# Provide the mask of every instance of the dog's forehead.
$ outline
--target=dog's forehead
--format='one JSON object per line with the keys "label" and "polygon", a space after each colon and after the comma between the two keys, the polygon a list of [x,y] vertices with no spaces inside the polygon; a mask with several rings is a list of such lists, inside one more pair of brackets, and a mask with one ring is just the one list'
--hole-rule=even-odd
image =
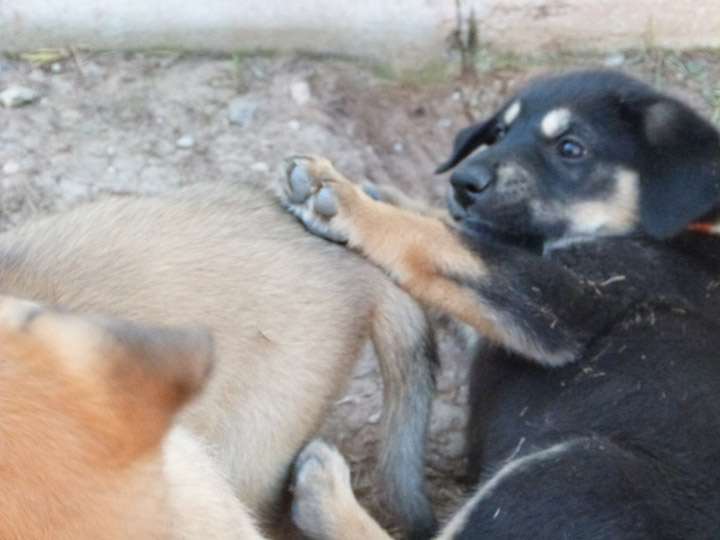
{"label": "dog's forehead", "polygon": [[506,106],[502,108],[499,114],[499,119],[505,127],[509,128],[521,115],[526,123],[526,127],[534,126],[538,127],[541,134],[547,138],[554,138],[560,135],[569,129],[573,122],[573,114],[570,105],[559,104],[548,107],[538,107],[537,104],[529,103],[526,107],[525,100],[519,97],[510,101]]}
{"label": "dog's forehead", "polygon": [[654,93],[653,89],[644,83],[621,73],[611,71],[597,70],[576,72],[537,80],[522,90],[508,102],[518,101],[522,103],[523,112],[529,114],[537,114],[563,107],[579,110],[600,102],[622,101],[631,96]]}
{"label": "dog's forehead", "polygon": [[578,123],[583,125],[600,116],[605,121],[612,120],[607,115],[619,108],[612,104],[624,102],[625,96],[648,90],[644,84],[621,73],[600,70],[596,71],[577,72],[538,80],[528,86],[513,97],[500,109],[498,119],[508,126],[522,117],[526,129],[537,130],[542,136],[552,139],[561,135]]}

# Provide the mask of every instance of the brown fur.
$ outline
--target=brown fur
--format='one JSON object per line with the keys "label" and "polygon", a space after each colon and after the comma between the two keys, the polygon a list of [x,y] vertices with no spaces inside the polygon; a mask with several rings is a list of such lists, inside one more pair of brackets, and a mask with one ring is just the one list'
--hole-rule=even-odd
{"label": "brown fur", "polygon": [[[306,170],[315,191],[329,187],[337,199],[339,211],[328,219],[332,220],[329,227],[354,249],[390,274],[397,283],[420,301],[451,315],[476,328],[491,339],[498,336],[497,322],[491,318],[475,295],[469,294],[468,288],[460,283],[463,279],[481,279],[486,273],[483,261],[472,253],[461,241],[456,230],[437,217],[420,214],[371,198],[359,187],[336,171],[328,160],[313,156],[298,156],[287,160],[293,167],[297,165]],[[307,219],[324,219],[314,214]],[[302,210],[290,208],[295,214]],[[299,219],[306,220],[306,215],[302,214]]]}
{"label": "brown fur", "polygon": [[[212,499],[219,492],[234,493],[249,512],[266,521],[273,516],[295,452],[315,433],[347,382],[353,365],[368,338],[376,344],[385,379],[390,417],[384,425],[395,432],[403,414],[418,434],[414,443],[402,442],[415,466],[422,462],[415,443],[421,443],[430,403],[432,343],[425,316],[415,303],[372,266],[344,250],[310,236],[265,193],[242,185],[201,185],[165,197],[108,200],[27,224],[0,237],[0,292],[58,305],[84,313],[105,313],[141,324],[176,325],[195,320],[213,330],[218,360],[206,388],[181,414],[165,448],[165,467],[181,473],[170,474],[173,498],[212,511]],[[71,433],[62,427],[77,409],[84,411],[88,393],[95,397],[111,372],[112,392],[104,393],[98,418],[84,417],[76,436],[88,425],[102,444],[125,444],[131,452],[121,459],[132,470],[147,460],[153,470],[134,477],[142,497],[127,497],[125,506],[109,502],[118,516],[158,505],[145,500],[154,489],[160,502],[166,497],[168,481],[155,483],[162,475],[152,454],[167,427],[168,413],[155,418],[152,410],[173,411],[192,389],[177,385],[158,390],[154,373],[173,374],[174,364],[157,363],[148,368],[121,360],[148,357],[145,341],[116,342],[84,332],[57,335],[40,349],[38,343],[4,345],[2,362],[46,362],[45,358],[63,358],[62,369],[80,369],[81,376],[68,388],[49,388],[47,395],[28,388],[24,400],[38,394],[37,403],[50,416],[39,426],[26,422],[33,441],[18,458],[30,462],[42,458],[52,462],[40,440]],[[124,480],[114,477],[97,497],[89,488],[90,478],[83,464],[61,473],[85,503],[72,506],[81,519],[104,521],[94,500],[119,490]],[[392,477],[405,451],[384,435],[384,473]],[[52,501],[65,496],[40,482],[26,488],[25,497],[45,497],[49,513],[55,512]],[[10,507],[18,527],[29,526],[33,511],[19,503]],[[198,535],[180,534],[181,538],[217,537],[203,532],[204,521],[186,515],[180,510],[187,531],[199,522]],[[187,478],[211,478],[197,498]],[[97,341],[112,369],[99,362],[93,339]],[[422,491],[422,471],[418,469],[412,490]],[[63,404],[73,412],[54,411],[50,403]],[[57,538],[36,532],[22,538]],[[163,532],[134,536],[165,538]],[[95,459],[100,448],[86,450]],[[158,511],[159,529],[164,528],[162,514]],[[95,467],[103,475],[104,460]],[[232,504],[245,514],[236,499]]]}

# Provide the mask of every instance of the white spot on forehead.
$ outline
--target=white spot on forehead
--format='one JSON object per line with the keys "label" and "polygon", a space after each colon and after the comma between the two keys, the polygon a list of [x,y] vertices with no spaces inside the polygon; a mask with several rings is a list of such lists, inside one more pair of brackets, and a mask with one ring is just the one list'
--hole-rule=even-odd
{"label": "white spot on forehead", "polygon": [[554,109],[547,113],[542,120],[541,127],[542,134],[548,138],[553,138],[559,135],[569,127],[570,123],[571,114],[569,110],[565,108],[557,108],[559,109]]}
{"label": "white spot on forehead", "polygon": [[512,103],[506,110],[503,116],[503,121],[506,126],[509,126],[518,116],[521,110],[521,104],[519,100]]}

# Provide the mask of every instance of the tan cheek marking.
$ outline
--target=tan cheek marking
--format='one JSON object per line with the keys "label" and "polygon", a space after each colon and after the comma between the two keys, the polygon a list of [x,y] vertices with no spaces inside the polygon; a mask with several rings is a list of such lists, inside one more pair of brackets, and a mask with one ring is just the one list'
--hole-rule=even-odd
{"label": "tan cheek marking", "polygon": [[616,175],[615,191],[609,199],[578,203],[568,206],[570,226],[572,233],[583,235],[598,234],[610,235],[628,232],[637,221],[639,208],[639,181],[637,173],[626,169],[619,169]]}
{"label": "tan cheek marking", "polygon": [[515,101],[507,108],[503,116],[503,121],[507,127],[517,118],[521,110],[521,101]]}
{"label": "tan cheek marking", "polygon": [[541,131],[544,136],[548,138],[553,138],[559,135],[569,127],[570,123],[571,114],[569,110],[565,108],[560,108],[552,110],[546,114],[541,123]]}

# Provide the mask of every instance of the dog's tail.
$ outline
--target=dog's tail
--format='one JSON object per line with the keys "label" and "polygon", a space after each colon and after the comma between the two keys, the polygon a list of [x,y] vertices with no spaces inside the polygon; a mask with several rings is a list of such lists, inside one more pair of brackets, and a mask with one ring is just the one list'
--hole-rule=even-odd
{"label": "dog's tail", "polygon": [[388,284],[374,315],[372,341],[379,361],[383,382],[383,413],[381,425],[378,472],[381,502],[401,519],[411,539],[430,538],[438,525],[426,494],[424,465],[427,431],[435,387],[435,369],[438,363],[435,338],[427,316],[415,301],[395,286]]}

